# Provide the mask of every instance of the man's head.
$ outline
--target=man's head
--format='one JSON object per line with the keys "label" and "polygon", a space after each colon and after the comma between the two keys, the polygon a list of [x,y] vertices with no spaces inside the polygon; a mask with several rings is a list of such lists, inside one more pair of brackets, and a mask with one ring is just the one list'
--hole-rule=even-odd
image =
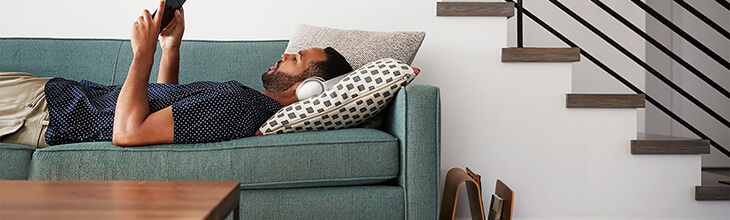
{"label": "man's head", "polygon": [[[296,101],[295,91],[297,86],[303,81],[309,77],[318,76],[326,80],[333,78],[345,73],[352,71],[352,68],[341,54],[331,47],[323,48],[312,48],[300,51],[296,54],[283,54],[280,61],[270,68],[269,71],[262,75],[262,80],[264,88],[263,93],[275,99],[284,105],[290,104]],[[293,96],[294,100],[290,100]]]}

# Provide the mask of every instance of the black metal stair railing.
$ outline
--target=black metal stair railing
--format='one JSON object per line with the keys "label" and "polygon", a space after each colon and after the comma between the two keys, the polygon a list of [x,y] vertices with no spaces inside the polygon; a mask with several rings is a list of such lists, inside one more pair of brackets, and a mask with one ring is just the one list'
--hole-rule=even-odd
{"label": "black metal stair railing", "polygon": [[618,50],[663,82],[693,103],[727,127],[730,128],[730,122],[713,110],[670,80],[625,48],[591,24],[561,3],[557,0],[548,0],[564,12],[590,30]]}
{"label": "black metal stair railing", "polygon": [[650,36],[645,32],[640,29],[632,23],[603,3],[599,0],[590,0],[595,4],[602,9],[640,36],[649,42],[658,49],[664,53],[684,67],[706,83],[725,96],[725,97],[730,98],[730,92],[726,89],[717,83],[713,81],[708,77],[693,66],[666,47],[660,43],[654,38]]}
{"label": "black metal stair railing", "polygon": [[[567,14],[597,35],[656,77],[689,100],[724,125],[730,128],[730,123],[724,118],[705,105],[667,78],[599,30],[557,0],[548,0]],[[685,120],[664,106],[656,100],[634,85],[619,74],[604,64],[585,50],[581,49],[581,54],[630,89],[638,94],[645,94],[646,100],[674,120],[692,132],[699,137],[710,141],[711,145],[726,156],[730,157],[730,152],[728,150]],[[609,8],[599,0],[590,0],[595,4],[611,15],[639,35],[686,68],[728,98],[728,91],[695,68],[647,34]],[[517,2],[518,18],[518,47],[522,47],[522,14],[526,15],[542,27],[565,43],[572,47],[580,47],[562,34],[523,7],[522,1]],[[681,32],[687,35],[686,39],[701,50],[702,46],[710,52],[704,51],[708,56],[717,55],[696,40],[696,44],[691,42],[692,37],[672,23],[667,20],[668,23],[661,22],[677,33]],[[651,8],[642,8],[654,17],[658,19],[662,18],[666,19]],[[727,1],[723,0],[715,0],[719,3],[727,8]],[[641,7],[645,4],[639,0],[631,0]],[[727,63],[727,61],[718,56],[720,60],[714,59],[720,63]],[[504,0],[508,2],[514,2],[514,0]],[[727,64],[723,64],[726,68],[730,68]]]}
{"label": "black metal stair railing", "polygon": [[675,2],[689,12],[715,30],[722,35],[728,39],[730,39],[730,33],[729,33],[712,20],[687,3],[683,0],[674,0]]}
{"label": "black metal stair railing", "polygon": [[523,0],[517,0],[517,2],[510,0],[504,0],[507,2],[511,2],[516,4],[517,16],[517,47],[519,48],[523,48],[523,8],[524,10],[523,4]]}
{"label": "black metal stair railing", "polygon": [[724,68],[730,69],[730,63],[701,43],[689,34],[677,26],[652,8],[647,5],[641,0],[632,0],[632,2],[641,8],[646,12],[666,26],[683,38],[699,49],[710,57],[714,60],[721,64]]}
{"label": "black metal stair railing", "polygon": [[727,2],[729,1],[723,0],[716,0],[716,2],[724,7],[728,10],[730,10],[730,3]]}

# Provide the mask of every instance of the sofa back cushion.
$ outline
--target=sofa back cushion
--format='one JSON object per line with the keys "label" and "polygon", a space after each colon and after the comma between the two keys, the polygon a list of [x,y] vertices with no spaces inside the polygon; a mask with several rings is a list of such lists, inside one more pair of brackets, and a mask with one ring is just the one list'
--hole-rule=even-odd
{"label": "sofa back cushion", "polygon": [[[106,85],[121,85],[126,78],[133,56],[130,40],[80,39],[28,38],[0,38],[0,72],[28,72],[40,77],[61,77],[77,81],[86,80]],[[289,41],[284,40],[266,41],[215,41],[185,40],[181,48],[181,54],[179,80],[183,84],[199,81],[214,81],[221,82],[235,80],[257,90],[263,90],[260,77],[272,65],[279,60]],[[150,75],[150,82],[156,82],[162,50],[158,48],[155,57],[155,62]]]}
{"label": "sofa back cushion", "polygon": [[[211,81],[222,82],[235,80],[258,91],[263,90],[260,76],[279,60],[287,44],[285,40],[275,41],[196,41],[184,41],[181,46],[180,70],[179,77],[180,84],[184,84],[199,81]],[[133,57],[130,41],[125,41],[121,47],[114,84],[123,84]],[[156,82],[159,68],[159,60],[161,56],[161,49],[158,48],[155,55],[155,60],[150,77],[150,82]]]}
{"label": "sofa back cushion", "polygon": [[109,84],[113,81],[116,60],[122,41],[116,40],[42,39],[16,38],[0,38],[0,72],[28,72],[40,77],[61,77],[78,81],[84,79],[102,84]]}

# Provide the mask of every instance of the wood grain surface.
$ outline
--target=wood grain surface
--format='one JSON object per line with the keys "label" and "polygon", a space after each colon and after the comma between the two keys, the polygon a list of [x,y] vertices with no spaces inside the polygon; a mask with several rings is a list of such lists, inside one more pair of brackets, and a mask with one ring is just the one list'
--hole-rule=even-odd
{"label": "wood grain surface", "polygon": [[508,18],[514,16],[515,10],[514,3],[510,2],[437,2],[437,16],[503,16]]}
{"label": "wood grain surface", "polygon": [[238,182],[184,182],[162,181],[0,181],[0,219],[132,219],[223,219],[232,210],[237,218],[240,188]]}
{"label": "wood grain surface", "polygon": [[580,48],[543,48],[525,47],[523,48],[502,48],[501,61],[504,62],[580,62]]}
{"label": "wood grain surface", "polygon": [[730,200],[730,186],[695,186],[695,200],[705,201],[710,200]]}
{"label": "wood grain surface", "polygon": [[506,220],[510,220],[512,219],[512,215],[514,199],[514,191],[509,187],[502,181],[498,178],[495,187],[495,193],[504,199],[503,207],[501,215],[501,219]]}
{"label": "wood grain surface", "polygon": [[697,139],[678,137],[650,134],[639,133],[636,140],[631,140],[631,153],[634,154],[709,154],[710,152],[711,145],[709,140]]}
{"label": "wood grain surface", "polygon": [[645,94],[566,94],[566,107],[569,108],[645,108]]}

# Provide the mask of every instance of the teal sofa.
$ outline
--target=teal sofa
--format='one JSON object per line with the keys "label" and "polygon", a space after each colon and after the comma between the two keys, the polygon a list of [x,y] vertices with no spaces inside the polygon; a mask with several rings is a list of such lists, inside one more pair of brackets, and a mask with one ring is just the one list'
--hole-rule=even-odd
{"label": "teal sofa", "polygon": [[[0,180],[138,180],[171,181],[239,181],[241,188],[240,219],[435,219],[438,214],[440,154],[440,101],[438,88],[426,85],[410,85],[402,88],[385,111],[385,119],[380,129],[355,128],[320,132],[309,132],[253,137],[215,143],[134,147],[118,147],[109,142],[98,142],[58,145],[40,149],[14,144],[0,143]],[[78,81],[85,80],[108,85],[118,85],[124,82],[132,57],[132,52],[129,40],[28,38],[0,38],[0,72],[28,72],[40,77],[61,77]],[[257,90],[262,90],[260,75],[277,62],[288,41],[185,41],[181,49],[180,82],[236,80]],[[155,82],[158,67],[156,62],[149,82]],[[156,61],[160,58],[159,48]]]}

